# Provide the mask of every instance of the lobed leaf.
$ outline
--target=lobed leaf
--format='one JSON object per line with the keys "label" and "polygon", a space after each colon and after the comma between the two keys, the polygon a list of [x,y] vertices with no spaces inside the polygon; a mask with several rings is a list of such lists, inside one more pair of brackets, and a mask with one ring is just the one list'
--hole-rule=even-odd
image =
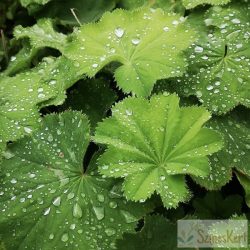
{"label": "lobed leaf", "polygon": [[45,117],[39,129],[33,133],[31,137],[25,137],[9,147],[9,159],[4,159],[1,165],[2,171],[0,205],[1,214],[0,223],[0,233],[7,249],[62,249],[66,248],[73,249],[113,249],[116,239],[121,237],[123,232],[133,232],[138,220],[148,210],[150,206],[140,206],[134,203],[126,202],[120,191],[119,182],[109,179],[104,179],[96,173],[95,157],[91,160],[90,165],[85,172],[82,165],[83,159],[90,141],[90,130],[87,118],[79,112],[66,112],[58,115],[54,114]]}
{"label": "lobed leaf", "polygon": [[118,9],[111,13],[105,13],[99,23],[84,25],[74,33],[64,52],[65,56],[78,63],[83,70],[88,76],[92,77],[106,65],[112,62],[118,62],[121,64],[114,73],[118,86],[126,93],[132,92],[139,96],[148,96],[152,90],[153,86],[157,79],[167,78],[182,75],[185,69],[186,63],[182,51],[188,47],[193,39],[194,34],[192,30],[187,28],[183,22],[184,18],[174,14],[168,14],[159,9],[151,11],[147,8],[144,8],[132,11],[127,11]]}
{"label": "lobed leaf", "polygon": [[185,174],[201,177],[209,175],[209,162],[206,156],[219,150],[222,146],[221,138],[217,132],[206,128],[201,127],[210,117],[210,113],[203,108],[197,107],[191,107],[179,108],[179,98],[175,95],[166,96],[162,95],[155,95],[148,101],[141,98],[128,98],[116,105],[112,110],[113,116],[104,120],[97,128],[94,140],[99,143],[108,145],[106,152],[99,158],[100,171],[104,176],[121,177],[125,179],[123,187],[125,194],[128,199],[137,201],[139,200],[144,201],[156,191],[160,195],[165,207],[176,207],[179,202],[185,201],[189,198],[190,194],[186,187],[185,180]]}
{"label": "lobed leaf", "polygon": [[[240,18],[239,13],[244,13],[238,10],[233,8],[228,11],[221,11],[222,15],[217,13],[214,8],[213,14],[209,14],[214,18],[209,18],[205,19],[207,26],[214,25],[219,27],[213,27],[213,30],[207,28],[206,35],[201,36],[190,48],[188,53],[189,63],[189,69],[179,83],[177,88],[186,95],[196,95],[203,104],[205,106],[214,113],[221,114],[228,112],[236,106],[240,104],[250,107],[250,86],[249,81],[250,75],[249,64],[250,66],[249,26],[249,22],[243,22],[249,18]],[[245,9],[244,4],[242,9]]]}
{"label": "lobed leaf", "polygon": [[215,117],[211,119],[208,123],[208,127],[220,131],[224,138],[224,148],[219,152],[210,157],[211,165],[211,170],[210,174],[207,178],[203,178],[195,179],[198,183],[210,190],[219,189],[224,185],[230,181],[232,177],[232,168],[235,168],[249,176],[250,174],[249,164],[250,160],[250,148],[249,123],[247,118],[249,113],[246,109],[243,109],[244,114],[243,116],[239,114],[239,110],[236,110],[227,115],[223,117]]}
{"label": "lobed leaf", "polygon": [[41,107],[52,105],[60,105],[65,99],[65,90],[82,77],[78,70],[70,60],[64,57],[61,57],[57,59],[48,58],[35,68],[29,71],[18,74],[12,77],[3,77],[0,82],[0,140],[1,148],[5,147],[6,142],[10,141],[14,141],[26,134],[30,134],[35,129],[39,126],[40,116],[39,111]]}

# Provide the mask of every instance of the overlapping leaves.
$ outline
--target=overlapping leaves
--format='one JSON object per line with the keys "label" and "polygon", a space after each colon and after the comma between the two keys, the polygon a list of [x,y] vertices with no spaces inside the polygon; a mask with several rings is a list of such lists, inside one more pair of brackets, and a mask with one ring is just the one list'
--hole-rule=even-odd
{"label": "overlapping leaves", "polygon": [[222,144],[221,138],[217,132],[206,128],[201,127],[210,117],[210,113],[203,108],[193,107],[179,108],[179,98],[175,95],[166,96],[162,95],[152,96],[150,102],[141,98],[128,98],[116,105],[112,110],[113,116],[100,123],[98,127],[94,138],[96,142],[109,145],[106,151],[100,158],[100,170],[103,175],[115,177],[122,177],[125,179],[123,189],[127,198],[135,201],[147,199],[156,191],[161,197],[165,207],[176,207],[179,202],[187,200],[190,195],[185,183],[185,174],[201,177],[209,175],[209,164],[207,155],[216,152],[221,148]]}
{"label": "overlapping leaves", "polygon": [[1,212],[0,225],[0,233],[6,249],[37,249],[37,245],[43,249],[62,249],[66,248],[75,249],[113,249],[115,240],[121,237],[123,232],[132,232],[138,220],[146,211],[146,207],[138,204],[126,202],[121,195],[119,181],[101,178],[97,173],[96,169],[95,158],[93,158],[86,172],[82,164],[90,139],[88,119],[79,112],[67,112],[59,115],[50,115],[45,117],[41,126],[31,137],[26,137],[10,146],[8,150],[9,159],[4,159],[1,165],[2,169],[0,208]]}
{"label": "overlapping leaves", "polygon": [[151,11],[147,8],[143,8],[138,10],[128,11],[118,9],[111,13],[105,13],[100,22],[96,24],[83,25],[72,37],[65,51],[65,55],[78,63],[83,70],[88,76],[92,77],[101,69],[106,65],[112,62],[118,62],[122,65],[117,68],[115,72],[115,78],[120,88],[127,93],[132,92],[139,96],[148,96],[152,90],[153,86],[157,79],[179,76],[183,74],[186,64],[182,53],[190,44],[193,39],[193,32],[183,24],[184,18],[174,14],[168,14],[159,9]]}
{"label": "overlapping leaves", "polygon": [[57,58],[59,59],[48,58],[35,68],[29,71],[18,74],[12,77],[3,77],[0,82],[0,148],[4,148],[6,143],[6,142],[15,140],[19,138],[24,134],[28,134],[38,127],[40,118],[39,109],[44,106],[51,105],[61,105],[65,98],[65,90],[68,88],[80,78],[78,70],[71,61],[64,57]]}
{"label": "overlapping leaves", "polygon": [[[243,21],[249,19],[248,15],[244,16],[244,10],[248,8],[242,4],[242,7],[237,7],[223,11],[222,7],[216,8],[209,12],[208,18],[204,20],[209,27],[218,26],[213,28],[214,30],[207,29],[206,35],[200,37],[198,41],[192,45],[188,53],[189,63],[189,69],[184,78],[179,84],[179,88],[186,94],[195,94],[205,106],[214,112],[220,114],[228,112],[238,104],[242,104],[249,107],[250,103],[250,86],[249,82],[250,74],[249,68],[250,62],[250,45],[249,22]],[[223,12],[220,14],[217,12]]]}

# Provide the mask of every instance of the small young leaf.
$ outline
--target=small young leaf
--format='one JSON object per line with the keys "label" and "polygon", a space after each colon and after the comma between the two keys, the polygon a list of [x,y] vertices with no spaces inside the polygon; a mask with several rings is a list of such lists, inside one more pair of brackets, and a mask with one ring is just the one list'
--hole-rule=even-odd
{"label": "small young leaf", "polygon": [[108,176],[125,178],[123,188],[127,198],[135,201],[147,199],[156,191],[161,197],[165,207],[176,207],[179,202],[187,200],[190,195],[185,183],[185,174],[188,174],[199,177],[209,175],[209,163],[206,156],[219,150],[222,146],[221,138],[217,132],[206,128],[201,127],[210,117],[210,113],[203,108],[197,107],[191,107],[179,108],[179,98],[175,95],[166,96],[162,95],[152,96],[150,101],[140,98],[128,98],[116,105],[112,110],[113,116],[105,120],[97,127],[94,139],[96,142],[109,145],[106,151],[99,159],[101,173]]}
{"label": "small young leaf", "polygon": [[193,39],[194,32],[185,26],[184,19],[177,15],[164,13],[161,9],[150,11],[147,7],[133,11],[127,11],[118,9],[111,13],[106,13],[99,23],[84,25],[75,32],[67,46],[64,53],[67,57],[79,63],[81,67],[88,76],[92,77],[106,65],[112,62],[118,62],[122,65],[117,68],[115,72],[115,78],[119,86],[124,92],[128,93],[132,92],[139,96],[148,96],[150,93],[156,80],[166,78],[182,75],[185,69],[186,63],[182,51],[189,46]]}
{"label": "small young leaf", "polygon": [[7,249],[38,249],[107,249],[113,249],[116,238],[121,238],[123,232],[133,232],[138,220],[149,208],[125,201],[119,189],[119,182],[109,179],[104,179],[96,173],[95,157],[91,162],[86,172],[82,165],[84,155],[90,141],[89,126],[87,118],[79,112],[66,112],[62,114],[46,116],[40,128],[29,137],[23,138],[9,147],[10,159],[4,159],[1,165],[3,177],[1,182],[2,190],[0,201],[1,216],[0,221],[0,233]]}

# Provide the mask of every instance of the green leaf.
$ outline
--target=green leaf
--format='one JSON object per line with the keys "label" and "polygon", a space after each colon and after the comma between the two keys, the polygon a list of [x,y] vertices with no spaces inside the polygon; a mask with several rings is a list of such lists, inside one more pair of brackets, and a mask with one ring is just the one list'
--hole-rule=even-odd
{"label": "green leaf", "polygon": [[39,110],[42,107],[50,105],[60,105],[66,99],[65,90],[82,77],[78,71],[78,67],[75,67],[72,61],[64,57],[57,58],[59,59],[48,58],[35,68],[29,71],[18,74],[13,77],[3,77],[0,82],[0,144],[4,144],[0,148],[5,147],[6,142],[15,140],[21,137],[22,135],[31,133],[39,124],[40,117]]}
{"label": "green leaf", "polygon": [[236,171],[236,175],[240,183],[243,187],[245,192],[245,200],[248,207],[250,207],[250,176],[242,173],[240,171]]}
{"label": "green leaf", "polygon": [[49,47],[57,49],[61,51],[61,53],[64,49],[66,42],[66,38],[67,36],[62,33],[57,32],[55,31],[53,21],[50,19],[39,19],[36,24],[31,27],[27,27],[17,26],[15,27],[14,34],[17,39],[25,38],[29,38],[31,46],[34,48],[38,48]]}
{"label": "green leaf", "polygon": [[219,192],[209,192],[204,196],[206,197],[194,199],[193,203],[192,203],[195,210],[194,215],[198,217],[196,218],[203,219],[229,219],[233,214],[237,214],[240,215],[241,213],[242,206],[243,200],[241,196],[237,195],[230,195],[223,198],[222,194]]}
{"label": "green leaf", "polygon": [[183,22],[184,18],[174,14],[167,14],[159,9],[151,11],[147,8],[144,8],[133,11],[127,11],[118,9],[111,13],[106,13],[99,23],[84,25],[72,36],[71,40],[64,52],[66,56],[80,64],[80,66],[88,76],[92,77],[106,65],[112,62],[118,62],[122,65],[117,68],[115,72],[115,78],[120,88],[127,93],[132,92],[139,96],[148,96],[150,93],[156,80],[159,79],[182,75],[186,65],[182,51],[188,47],[193,38],[193,31],[187,28]]}
{"label": "green leaf", "polygon": [[73,25],[75,26],[79,24],[74,16],[71,11],[72,8],[76,15],[78,20],[83,24],[84,23],[92,22],[98,20],[102,16],[104,12],[112,10],[115,6],[115,1],[113,0],[105,1],[107,0],[70,0],[72,1],[64,0],[52,0],[41,9],[37,12],[33,14],[36,17],[40,17],[56,18],[61,24],[66,25]]}
{"label": "green leaf", "polygon": [[[234,250],[249,249],[250,245],[249,243],[250,241],[250,225],[248,222],[248,229],[246,233],[245,231],[245,225],[243,225],[243,228],[237,227],[235,227],[234,219],[235,220],[248,220],[248,219],[245,214],[240,214],[242,215],[234,215],[227,221],[221,221],[220,223],[216,223],[212,224],[210,230],[207,232],[209,233],[211,238],[215,238],[217,234],[218,235],[222,235],[221,231],[224,232],[225,232],[225,227],[228,232],[232,232],[231,236],[232,235],[237,235],[239,232],[239,235],[242,235],[244,231],[245,232],[247,237],[247,239],[243,239],[241,238],[240,242],[245,243],[245,240],[248,240],[248,247],[239,247],[235,248],[231,247],[215,247],[211,249],[216,250]],[[228,245],[232,243],[232,241],[229,241],[229,244],[226,245]],[[237,244],[236,240],[235,243]],[[236,231],[239,230],[238,232]]]}
{"label": "green leaf", "polygon": [[[216,113],[221,114],[228,112],[238,104],[242,104],[246,106],[250,106],[250,100],[249,98],[250,90],[248,82],[250,74],[249,67],[250,50],[249,43],[241,34],[237,34],[229,39],[222,38],[220,34],[217,32],[209,38],[192,46],[192,52],[190,55],[190,69],[189,73],[185,74],[185,79],[184,90],[189,94],[196,94],[202,103],[210,110]],[[194,52],[199,50],[203,52]]]}
{"label": "green leaf", "polygon": [[31,46],[28,41],[23,41],[23,46],[18,52],[18,53],[11,57],[7,68],[3,73],[3,75],[8,76],[12,76],[30,67],[32,59],[33,59],[38,52],[38,49]]}
{"label": "green leaf", "polygon": [[243,108],[243,115],[239,115],[240,111],[236,110],[227,115],[223,117],[215,117],[211,119],[208,123],[208,127],[220,131],[223,135],[225,144],[223,149],[217,153],[210,157],[211,165],[211,172],[208,178],[204,179],[200,178],[196,180],[197,182],[208,189],[212,190],[217,189],[224,185],[231,179],[232,175],[232,168],[235,168],[241,171],[247,175],[250,175],[250,170],[249,166],[250,158],[250,132],[249,121],[247,117],[249,116],[249,111]]}
{"label": "green leaf", "polygon": [[150,250],[154,249],[161,250],[177,250],[177,235],[177,228],[176,224],[173,224],[162,216],[158,215],[154,215],[145,217],[145,222],[144,226],[141,231],[135,234],[125,234],[122,240],[117,240],[117,246],[119,250],[136,250],[141,249]]}
{"label": "green leaf", "polygon": [[236,31],[237,30],[242,30],[246,32],[249,30],[249,23],[250,17],[249,6],[246,2],[242,1],[238,1],[224,7],[218,6],[212,7],[206,12],[205,17],[205,24],[209,26],[215,26],[221,29],[223,29],[223,34],[227,34],[228,35],[232,32]]}
{"label": "green leaf", "polygon": [[0,202],[1,215],[0,222],[0,233],[7,249],[66,249],[113,249],[116,238],[121,238],[123,232],[133,232],[138,220],[149,208],[135,203],[126,202],[119,190],[119,182],[109,179],[104,179],[96,172],[95,156],[92,160],[86,172],[82,165],[84,155],[90,141],[89,126],[87,118],[79,112],[66,112],[58,115],[49,115],[44,118],[40,128],[29,137],[25,137],[9,147],[10,159],[4,159],[1,165],[3,173],[2,183],[3,191]]}
{"label": "green leaf", "polygon": [[122,7],[126,9],[133,9],[138,8],[144,6],[149,6],[152,8],[161,8],[165,11],[167,12],[171,12],[172,11],[177,13],[184,14],[185,9],[180,0],[173,0],[169,1],[163,0],[122,0],[119,2]]}
{"label": "green leaf", "polygon": [[106,115],[108,111],[117,98],[115,92],[110,88],[109,83],[105,81],[106,80],[101,78],[99,79],[87,79],[78,83],[76,87],[70,92],[67,98],[65,103],[63,105],[63,109],[71,108],[72,109],[81,111],[86,114],[89,118],[92,128],[96,127],[97,122],[101,121]]}
{"label": "green leaf", "polygon": [[216,5],[224,5],[230,2],[232,0],[182,0],[183,4],[187,9],[191,9],[199,5],[205,4]]}
{"label": "green leaf", "polygon": [[22,6],[24,7],[28,7],[29,5],[36,4],[43,5],[49,2],[50,1],[52,0],[20,0]]}
{"label": "green leaf", "polygon": [[152,96],[150,101],[140,98],[128,98],[116,105],[112,110],[113,116],[100,123],[96,130],[96,134],[94,138],[96,142],[109,145],[106,151],[99,159],[101,173],[108,176],[117,177],[122,177],[125,179],[123,187],[125,194],[127,198],[135,201],[147,199],[156,191],[161,197],[165,207],[176,207],[179,202],[185,201],[191,196],[185,185],[185,174],[188,174],[199,177],[208,175],[209,171],[209,162],[206,156],[219,150],[222,146],[221,138],[218,133],[210,129],[201,127],[210,117],[210,113],[203,108],[197,107],[191,107],[179,108],[179,98],[175,95],[166,96],[162,95]]}

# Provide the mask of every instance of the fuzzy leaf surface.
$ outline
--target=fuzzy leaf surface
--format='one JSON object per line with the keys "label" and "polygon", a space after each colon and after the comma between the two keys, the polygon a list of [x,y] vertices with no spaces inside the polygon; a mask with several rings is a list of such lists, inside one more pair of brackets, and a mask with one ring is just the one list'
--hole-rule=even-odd
{"label": "fuzzy leaf surface", "polygon": [[151,196],[155,191],[160,195],[165,207],[176,207],[179,202],[186,201],[190,195],[185,183],[185,174],[201,177],[209,175],[209,164],[207,156],[219,150],[222,146],[221,136],[213,130],[201,127],[210,117],[210,113],[203,108],[197,107],[191,107],[179,108],[179,98],[175,95],[166,96],[162,95],[157,95],[152,97],[150,101],[140,98],[128,98],[117,104],[112,110],[112,117],[106,119],[97,127],[94,139],[97,142],[108,146],[107,150],[99,159],[100,167],[100,171],[103,175],[115,177],[122,177],[125,179],[123,189],[127,198],[135,201],[144,200]]}
{"label": "fuzzy leaf surface", "polygon": [[0,81],[0,145],[1,143],[0,149],[5,147],[6,142],[10,141],[14,141],[25,134],[29,134],[38,127],[40,119],[39,111],[41,107],[52,105],[60,105],[66,99],[65,90],[74,84],[77,80],[81,78],[81,75],[79,75],[78,68],[74,66],[73,62],[64,57],[62,57],[55,59],[51,58],[47,58],[34,69],[18,74],[12,77],[4,76]]}
{"label": "fuzzy leaf surface", "polygon": [[1,164],[2,172],[1,186],[3,191],[0,201],[1,216],[0,221],[0,233],[7,249],[66,249],[112,249],[116,239],[121,237],[123,232],[133,232],[138,220],[146,211],[146,207],[135,203],[126,202],[119,190],[119,182],[111,179],[103,179],[96,171],[95,156],[85,172],[82,165],[83,159],[90,141],[89,126],[87,118],[79,112],[66,112],[58,115],[54,114],[45,117],[40,128],[29,137],[25,137],[9,147],[9,159],[4,159]]}
{"label": "fuzzy leaf surface", "polygon": [[111,13],[105,13],[100,22],[92,24],[84,25],[74,33],[64,53],[69,58],[79,63],[80,67],[88,76],[92,77],[106,65],[112,62],[117,62],[121,64],[115,71],[114,75],[118,85],[124,92],[128,93],[132,92],[139,96],[148,96],[150,93],[157,79],[167,78],[182,75],[186,67],[186,63],[182,52],[191,44],[194,34],[192,30],[186,27],[179,15],[165,13],[160,9],[151,11],[147,8],[142,8],[133,11],[129,11],[118,9]]}

